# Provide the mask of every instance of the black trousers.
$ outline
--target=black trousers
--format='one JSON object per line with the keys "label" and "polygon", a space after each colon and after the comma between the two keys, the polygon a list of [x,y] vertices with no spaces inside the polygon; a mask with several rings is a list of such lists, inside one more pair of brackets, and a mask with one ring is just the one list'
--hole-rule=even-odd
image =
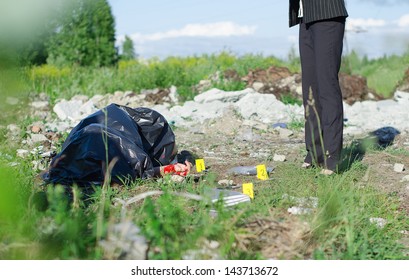
{"label": "black trousers", "polygon": [[299,44],[302,73],[302,81],[303,101],[305,112],[305,138],[306,148],[308,153],[305,162],[311,163],[335,171],[340,158],[343,142],[343,111],[342,94],[339,83],[338,74],[340,69],[343,45],[343,40],[345,28],[345,17],[322,21],[319,21],[308,24],[300,23],[299,40]]}

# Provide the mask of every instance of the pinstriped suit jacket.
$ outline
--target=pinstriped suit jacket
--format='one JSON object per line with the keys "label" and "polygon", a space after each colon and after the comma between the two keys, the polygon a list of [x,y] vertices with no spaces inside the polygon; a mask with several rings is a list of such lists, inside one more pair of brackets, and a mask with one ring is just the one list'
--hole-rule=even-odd
{"label": "pinstriped suit jacket", "polygon": [[[345,5],[345,0],[303,0],[303,21],[306,23],[338,17],[347,17],[348,15]],[[290,27],[295,25],[299,23],[300,21],[298,17],[299,4],[299,0],[290,0],[289,21]]]}

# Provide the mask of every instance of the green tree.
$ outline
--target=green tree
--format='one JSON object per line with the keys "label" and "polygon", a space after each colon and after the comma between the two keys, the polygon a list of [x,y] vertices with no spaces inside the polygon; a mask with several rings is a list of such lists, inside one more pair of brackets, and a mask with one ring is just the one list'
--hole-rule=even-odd
{"label": "green tree", "polygon": [[128,36],[126,34],[125,39],[125,40],[122,46],[122,52],[121,59],[124,60],[131,60],[137,57],[137,56],[134,49],[134,45],[132,39]]}
{"label": "green tree", "polygon": [[86,66],[107,66],[115,64],[118,58],[117,50],[115,46],[115,25],[114,18],[111,11],[111,8],[106,0],[72,0],[70,6],[61,12],[61,16],[56,25],[55,32],[51,38],[48,49],[49,55],[48,62],[52,64],[64,64]]}

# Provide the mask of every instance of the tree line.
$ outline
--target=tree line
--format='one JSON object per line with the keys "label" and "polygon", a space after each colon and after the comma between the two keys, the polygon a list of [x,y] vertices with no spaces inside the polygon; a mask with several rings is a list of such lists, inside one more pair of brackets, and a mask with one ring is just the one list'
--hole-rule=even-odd
{"label": "tree line", "polygon": [[107,0],[73,0],[69,1],[61,1],[61,5],[55,5],[53,12],[44,20],[44,24],[41,27],[26,33],[8,32],[2,32],[0,39],[0,58],[3,62],[12,58],[21,66],[34,65],[39,65],[47,63],[59,66],[92,66],[97,67],[114,65],[121,59],[127,60],[135,58],[134,46],[132,41],[127,35],[122,46],[122,53],[119,54],[118,49],[115,45],[115,20],[112,13],[112,10]]}

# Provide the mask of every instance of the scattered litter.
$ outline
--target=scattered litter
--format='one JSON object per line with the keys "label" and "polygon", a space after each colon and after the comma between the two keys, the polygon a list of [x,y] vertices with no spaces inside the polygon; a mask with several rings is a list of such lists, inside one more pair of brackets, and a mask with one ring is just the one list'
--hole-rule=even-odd
{"label": "scattered litter", "polygon": [[[257,173],[257,171],[256,166],[238,166],[240,167],[236,167],[230,168],[227,172],[228,174],[237,175],[256,175]],[[271,173],[274,169],[274,167],[266,167],[267,173]]]}
{"label": "scattered litter", "polygon": [[370,223],[374,224],[379,228],[383,228],[387,223],[387,221],[385,219],[381,218],[371,218],[369,219]]}

